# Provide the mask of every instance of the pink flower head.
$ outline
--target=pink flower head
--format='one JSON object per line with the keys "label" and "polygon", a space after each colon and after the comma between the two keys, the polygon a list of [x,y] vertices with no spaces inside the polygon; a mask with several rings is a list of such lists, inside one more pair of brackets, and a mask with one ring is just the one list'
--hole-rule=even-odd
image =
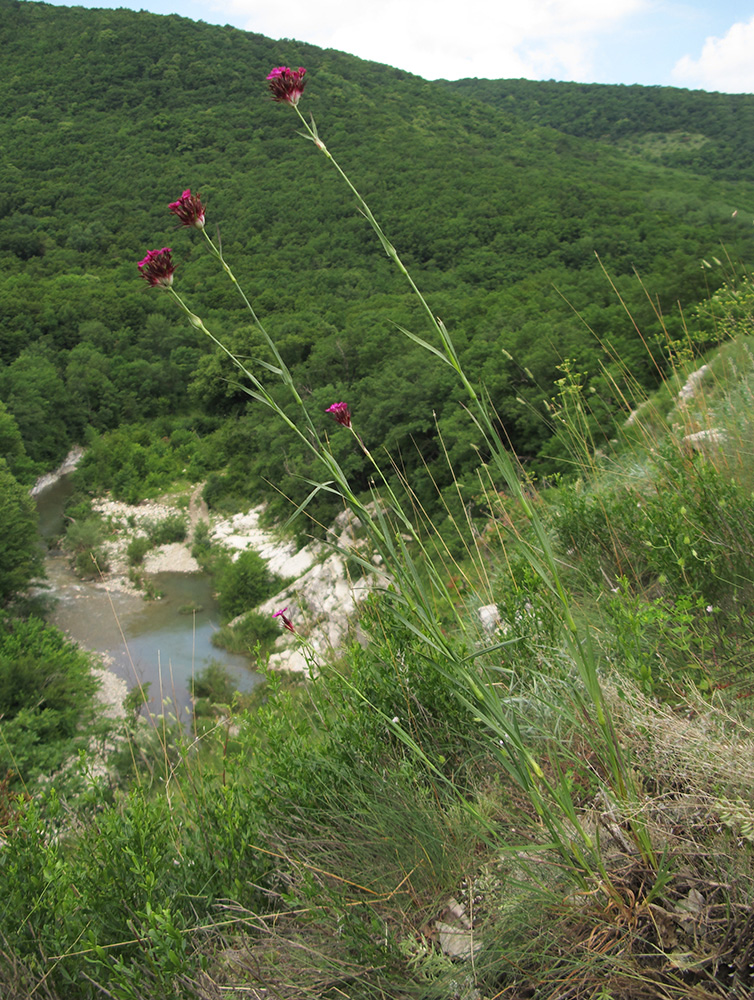
{"label": "pink flower head", "polygon": [[272,97],[274,101],[287,103],[296,107],[301,97],[306,83],[304,77],[306,70],[300,66],[298,70],[293,70],[288,67],[275,67],[267,76]]}
{"label": "pink flower head", "polygon": [[186,189],[178,200],[169,204],[169,210],[177,216],[183,226],[196,227],[200,230],[204,228],[205,214],[205,207],[201,202],[199,193],[192,195],[190,189]]}
{"label": "pink flower head", "polygon": [[273,617],[280,617],[285,628],[289,630],[290,632],[295,633],[295,629],[293,624],[289,618],[284,613],[289,609],[286,607],[278,611],[273,614]]}
{"label": "pink flower head", "polygon": [[153,287],[169,288],[172,284],[175,267],[172,262],[170,247],[148,251],[144,259],[138,263],[142,277]]}
{"label": "pink flower head", "polygon": [[336,421],[340,424],[348,428],[351,428],[351,415],[349,409],[348,404],[344,402],[339,402],[333,404],[325,410],[326,413],[331,413]]}

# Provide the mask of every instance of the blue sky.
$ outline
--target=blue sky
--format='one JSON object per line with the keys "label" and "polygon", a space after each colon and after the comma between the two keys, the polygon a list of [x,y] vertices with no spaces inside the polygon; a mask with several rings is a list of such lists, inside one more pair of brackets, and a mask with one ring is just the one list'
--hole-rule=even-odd
{"label": "blue sky", "polygon": [[85,0],[84,7],[128,7],[164,14],[173,13],[214,24],[228,24],[278,39],[290,38],[344,51],[406,70],[429,79],[475,77],[573,80],[583,82],[666,85],[733,93],[754,93],[754,0],[478,0],[317,0],[289,0],[276,4],[268,0],[121,0]]}

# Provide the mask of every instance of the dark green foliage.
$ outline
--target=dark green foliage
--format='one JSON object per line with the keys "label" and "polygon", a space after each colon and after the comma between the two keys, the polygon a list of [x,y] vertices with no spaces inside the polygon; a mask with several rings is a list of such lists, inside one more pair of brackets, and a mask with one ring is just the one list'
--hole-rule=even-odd
{"label": "dark green foliage", "polygon": [[29,349],[24,351],[10,364],[0,370],[0,394],[16,421],[29,457],[37,463],[50,467],[63,457],[72,439],[80,435],[82,428],[74,403],[52,360],[43,353]]}
{"label": "dark green foliage", "polygon": [[568,83],[549,81],[468,79],[444,83],[452,90],[485,102],[532,124],[551,127],[572,136],[619,144],[622,148],[667,166],[690,168],[717,178],[736,179],[749,177],[754,149],[750,140],[754,127],[754,105],[747,94],[734,95],[657,87]]}
{"label": "dark green foliage", "polygon": [[64,548],[71,554],[73,567],[77,575],[85,579],[92,579],[97,577],[109,567],[102,547],[107,531],[101,519],[96,516],[86,516],[81,520],[73,520],[68,524],[63,544]]}
{"label": "dark green foliage", "polygon": [[[280,61],[308,66],[306,100],[329,146],[353,176],[436,311],[454,333],[463,365],[485,387],[518,454],[535,462],[551,434],[539,416],[565,355],[597,385],[617,352],[639,383],[654,384],[657,370],[593,259],[597,251],[649,342],[661,331],[652,306],[632,275],[637,267],[675,337],[682,329],[673,304],[698,300],[723,274],[702,274],[698,264],[724,241],[732,258],[750,255],[753,236],[729,206],[746,204],[751,176],[745,135],[738,133],[735,179],[709,188],[704,157],[713,146],[717,163],[727,162],[736,122],[745,122],[754,99],[645,88],[580,88],[569,84],[527,85],[525,81],[479,81],[453,88],[302,43],[280,45],[254,34],[129,11],[90,11],[0,0],[4,71],[0,86],[0,136],[6,187],[0,206],[7,234],[0,280],[0,389],[32,461],[50,464],[86,433],[198,409],[213,415],[212,427],[198,415],[184,427],[201,441],[174,441],[171,426],[161,430],[169,461],[153,443],[112,439],[88,471],[90,489],[112,488],[123,499],[136,499],[176,472],[194,481],[211,476],[206,495],[215,509],[231,509],[265,493],[275,515],[285,515],[309,493],[310,457],[264,408],[248,399],[229,360],[199,338],[165,297],[141,283],[135,265],[147,248],[171,241],[181,294],[221,340],[250,363],[270,360],[237,295],[208,258],[196,233],[176,232],[166,206],[189,184],[207,199],[209,227],[220,226],[224,252],[279,347],[321,428],[329,403],[347,397],[369,449],[389,448],[409,475],[428,467],[442,491],[452,480],[436,436],[434,416],[452,445],[456,476],[473,475],[475,435],[458,416],[459,398],[448,372],[400,336],[396,322],[424,334],[423,318],[324,160],[297,137],[293,117],[266,97],[264,77]],[[607,121],[667,130],[680,108],[684,129],[705,133],[707,144],[679,171],[600,145]],[[367,489],[369,470],[354,442],[333,437],[335,449],[357,487]],[[328,522],[336,510],[323,493],[311,505],[315,520]],[[604,432],[620,405],[614,394],[605,393]],[[573,119],[577,138],[557,131]],[[487,104],[504,84],[500,109]],[[558,447],[547,456],[548,469],[558,463]],[[169,95],[170,116],[157,112]],[[429,487],[419,498],[434,505]]]}
{"label": "dark green foliage", "polygon": [[[94,440],[74,474],[75,488],[97,494],[110,490],[115,498],[128,502],[135,503],[147,496],[159,495],[169,485],[187,474],[186,468],[201,446],[200,439],[186,428],[179,427],[175,430],[172,420],[140,424],[124,425]],[[176,537],[169,540],[181,540]]]}
{"label": "dark green foliage", "polygon": [[273,644],[280,634],[280,627],[271,615],[262,615],[253,611],[247,611],[239,622],[233,626],[225,625],[212,634],[212,644],[230,652],[246,655],[253,655],[258,647],[262,656]]}
{"label": "dark green foliage", "polygon": [[236,687],[227,670],[221,663],[213,662],[197,674],[191,681],[191,694],[194,699],[206,699],[213,703],[229,704],[232,700]]}
{"label": "dark green foliage", "polygon": [[224,666],[216,661],[212,661],[209,665],[202,670],[192,679],[190,687],[193,704],[193,710],[195,722],[203,718],[210,718],[227,712],[233,701],[236,690],[236,684]]}
{"label": "dark green foliage", "polygon": [[185,540],[187,532],[186,521],[184,516],[180,514],[174,514],[164,518],[152,524],[145,525],[150,542],[155,546],[177,543]]}
{"label": "dark green foliage", "polygon": [[0,399],[0,454],[4,459],[12,475],[21,482],[30,481],[33,477],[33,465],[26,453],[21,435],[16,420],[8,411],[4,403]]}
{"label": "dark green foliage", "polygon": [[138,536],[129,541],[126,551],[128,562],[130,566],[138,566],[142,564],[145,556],[153,547],[150,539],[146,536]]}
{"label": "dark green foliage", "polygon": [[253,608],[266,598],[272,595],[278,587],[279,582],[270,571],[266,563],[258,553],[252,550],[246,550],[234,561],[227,560],[217,571],[215,581],[218,593],[218,603],[223,619],[227,621]]}
{"label": "dark green foliage", "polygon": [[203,567],[204,563],[204,559],[208,557],[211,551],[210,527],[207,521],[201,520],[195,526],[192,539],[192,555]]}
{"label": "dark green foliage", "polygon": [[36,509],[28,492],[11,473],[5,460],[0,457],[0,523],[2,527],[0,534],[0,607],[6,604],[16,593],[24,590],[31,581],[42,574],[41,541],[38,535]]}
{"label": "dark green foliage", "polygon": [[91,721],[93,710],[93,695],[97,685],[91,671],[90,657],[73,644],[58,630],[35,617],[24,620],[5,616],[0,621],[0,772],[12,771],[23,781],[57,770],[75,750],[77,735],[83,745],[83,734],[78,731],[82,723]]}

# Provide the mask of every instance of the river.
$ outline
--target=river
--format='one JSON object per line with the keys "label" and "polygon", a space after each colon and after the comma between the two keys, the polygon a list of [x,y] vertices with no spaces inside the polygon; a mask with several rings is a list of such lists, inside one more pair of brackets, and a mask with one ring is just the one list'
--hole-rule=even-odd
{"label": "river", "polygon": [[[100,582],[80,580],[73,574],[64,555],[58,549],[49,549],[45,560],[48,582],[56,604],[47,618],[83,647],[102,655],[108,667],[130,687],[149,683],[150,711],[160,712],[164,702],[170,699],[170,708],[186,721],[190,716],[189,683],[212,660],[225,666],[241,691],[248,691],[262,679],[250,659],[212,646],[211,639],[220,624],[218,610],[209,579],[198,573],[159,573],[149,576],[155,588],[165,595],[159,600],[145,601],[140,595],[105,589]],[[63,505],[72,488],[69,477],[63,476],[36,496],[41,536],[48,538],[58,536],[63,527]],[[201,609],[189,613],[188,608]]]}

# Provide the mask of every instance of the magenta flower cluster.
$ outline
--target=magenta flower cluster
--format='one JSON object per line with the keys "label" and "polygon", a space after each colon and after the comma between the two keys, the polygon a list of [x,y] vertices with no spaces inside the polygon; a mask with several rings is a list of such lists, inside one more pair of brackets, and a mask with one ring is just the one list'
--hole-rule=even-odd
{"label": "magenta flower cluster", "polygon": [[332,414],[337,423],[348,428],[351,428],[351,414],[347,403],[343,402],[333,403],[325,412]]}
{"label": "magenta flower cluster", "polygon": [[283,624],[286,629],[295,634],[295,629],[293,624],[289,618],[284,613],[289,609],[286,607],[278,611],[273,614],[273,617],[280,617]]}
{"label": "magenta flower cluster", "polygon": [[181,225],[203,229],[205,222],[205,207],[201,201],[199,193],[192,195],[190,189],[186,189],[178,200],[169,204],[169,210],[179,218]]}
{"label": "magenta flower cluster", "polygon": [[170,247],[148,251],[144,259],[137,263],[142,276],[152,287],[168,288],[172,285],[175,268],[172,262]]}
{"label": "magenta flower cluster", "polygon": [[274,101],[287,103],[293,106],[297,105],[303,93],[306,82],[304,78],[306,71],[302,66],[297,70],[280,66],[272,69],[266,78]]}
{"label": "magenta flower cluster", "polygon": [[[306,70],[302,66],[295,70],[288,67],[280,66],[272,69],[267,78],[273,100],[296,106],[304,92]],[[172,286],[175,266],[172,262],[170,247],[148,251],[144,259],[137,264],[141,274],[151,287],[168,288]],[[204,229],[206,208],[199,193],[191,194],[191,188],[184,190],[180,198],[168,204],[169,209],[178,219],[182,226]],[[343,419],[336,415],[338,422],[344,423]],[[345,425],[350,427],[350,417]]]}

